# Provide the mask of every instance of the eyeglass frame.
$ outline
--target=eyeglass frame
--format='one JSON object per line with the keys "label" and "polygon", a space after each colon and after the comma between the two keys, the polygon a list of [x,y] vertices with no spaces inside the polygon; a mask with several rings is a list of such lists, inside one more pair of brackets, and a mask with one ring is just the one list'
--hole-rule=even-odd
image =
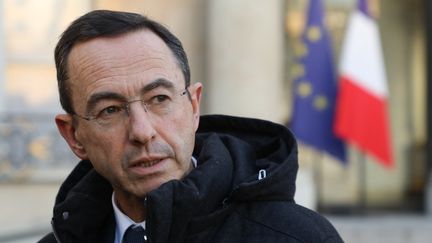
{"label": "eyeglass frame", "polygon": [[[134,100],[128,101],[121,105],[120,107],[126,111],[126,115],[129,117],[130,116],[129,105],[133,103],[138,102],[140,101],[143,107],[145,112],[148,113],[147,108],[148,103],[144,102],[144,99],[136,99]],[[84,116],[80,115],[75,112],[74,112],[70,114],[72,115],[87,121],[93,121],[97,119],[98,117],[98,115],[90,116]],[[180,92],[180,96],[188,95],[187,96],[190,101],[192,98],[188,88],[191,86],[187,86]],[[95,122],[100,125],[96,120]]]}

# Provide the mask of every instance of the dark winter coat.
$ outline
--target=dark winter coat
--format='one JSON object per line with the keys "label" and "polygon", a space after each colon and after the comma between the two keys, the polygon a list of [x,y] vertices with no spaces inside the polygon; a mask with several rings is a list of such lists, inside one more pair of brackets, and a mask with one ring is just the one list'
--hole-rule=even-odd
{"label": "dark winter coat", "polygon": [[[296,204],[293,199],[295,190],[295,180],[298,167],[296,143],[292,135],[285,127],[261,120],[219,116],[203,116],[197,133],[194,155],[198,162],[198,166],[182,180],[169,181],[147,195],[147,207],[146,230],[150,243],[175,242],[193,242],[202,243],[219,242],[223,243],[238,242],[343,242],[337,232],[325,218],[314,212]],[[111,203],[112,189],[108,181],[95,172],[89,161],[82,161],[72,172],[61,187],[56,200],[52,222],[54,232],[46,236],[41,242],[64,242],[114,242],[115,221]]]}

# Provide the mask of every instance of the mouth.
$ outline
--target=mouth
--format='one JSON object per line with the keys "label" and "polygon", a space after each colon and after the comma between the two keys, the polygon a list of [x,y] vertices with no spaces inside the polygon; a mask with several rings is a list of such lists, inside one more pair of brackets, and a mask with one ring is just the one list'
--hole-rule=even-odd
{"label": "mouth", "polygon": [[134,161],[130,163],[128,167],[129,172],[135,175],[140,176],[147,176],[152,174],[159,173],[164,170],[167,159],[168,158],[162,157],[157,157],[159,158],[152,157],[154,158],[142,158]]}
{"label": "mouth", "polygon": [[158,159],[156,160],[147,161],[143,162],[139,162],[134,164],[133,163],[131,167],[145,167],[143,168],[151,167],[161,162],[162,160],[163,159]]}

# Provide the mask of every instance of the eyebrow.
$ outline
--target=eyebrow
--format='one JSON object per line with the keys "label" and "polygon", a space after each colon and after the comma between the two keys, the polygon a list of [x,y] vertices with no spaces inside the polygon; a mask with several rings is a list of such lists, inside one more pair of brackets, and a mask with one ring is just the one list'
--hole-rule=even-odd
{"label": "eyebrow", "polygon": [[[122,95],[121,94],[109,91],[103,91],[105,92],[100,92],[92,94],[89,99],[86,105],[86,111],[87,113],[95,108],[95,107],[99,101],[104,100],[114,100],[127,101],[127,98]],[[159,78],[155,80],[146,85],[141,89],[140,94],[143,95],[146,93],[159,87],[163,87],[172,91],[176,90],[175,89],[173,82],[163,78]]]}
{"label": "eyebrow", "polygon": [[175,89],[173,82],[163,78],[159,78],[155,80],[144,86],[141,90],[141,94],[144,94],[150,91],[159,87],[163,87],[172,91],[176,90]]}
{"label": "eyebrow", "polygon": [[102,100],[126,100],[126,98],[118,93],[112,92],[106,91],[108,92],[102,92],[96,93],[91,95],[86,105],[86,111],[87,113],[94,109],[98,102]]}

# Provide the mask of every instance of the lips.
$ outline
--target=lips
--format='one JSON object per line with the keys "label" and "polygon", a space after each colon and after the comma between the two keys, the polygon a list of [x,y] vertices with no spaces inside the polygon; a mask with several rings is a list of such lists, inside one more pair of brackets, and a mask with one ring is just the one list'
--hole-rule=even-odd
{"label": "lips", "polygon": [[136,159],[132,161],[128,164],[128,168],[137,173],[142,174],[151,173],[161,169],[160,165],[164,164],[162,162],[168,158],[164,156],[152,156],[150,157],[142,157],[138,159]]}
{"label": "lips", "polygon": [[162,161],[162,159],[158,159],[156,160],[149,161],[143,162],[139,162],[132,165],[132,167],[150,167],[156,164],[157,164]]}

